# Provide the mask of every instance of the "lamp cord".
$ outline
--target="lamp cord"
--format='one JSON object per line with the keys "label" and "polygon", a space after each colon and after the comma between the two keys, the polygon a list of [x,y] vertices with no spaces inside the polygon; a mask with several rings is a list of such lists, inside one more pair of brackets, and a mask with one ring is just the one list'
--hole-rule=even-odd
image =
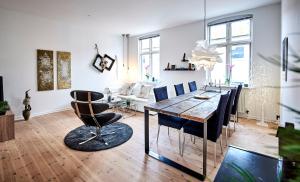
{"label": "lamp cord", "polygon": [[206,0],[204,0],[204,26],[203,24],[204,30],[204,39],[206,39]]}

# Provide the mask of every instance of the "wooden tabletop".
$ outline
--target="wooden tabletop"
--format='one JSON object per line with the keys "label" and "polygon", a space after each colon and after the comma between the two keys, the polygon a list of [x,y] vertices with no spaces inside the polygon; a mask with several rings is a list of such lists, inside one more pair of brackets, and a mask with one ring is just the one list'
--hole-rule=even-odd
{"label": "wooden tabletop", "polygon": [[[206,122],[213,114],[217,108],[221,94],[225,94],[227,91],[221,92],[223,93],[213,92],[206,92],[202,90],[200,90],[193,92],[189,93],[179,96],[154,103],[145,106],[145,109],[165,114],[195,121],[200,122]],[[208,99],[196,99],[194,96],[196,95],[207,96],[210,98]]]}

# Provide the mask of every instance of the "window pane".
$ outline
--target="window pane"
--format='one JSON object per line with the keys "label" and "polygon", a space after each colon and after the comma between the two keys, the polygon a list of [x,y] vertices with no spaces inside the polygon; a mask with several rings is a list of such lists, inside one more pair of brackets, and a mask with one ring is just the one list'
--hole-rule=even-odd
{"label": "window pane", "polygon": [[151,51],[150,50],[150,39],[145,39],[141,40],[141,51],[142,53],[147,52]]}
{"label": "window pane", "polygon": [[142,55],[141,58],[141,63],[142,73],[141,71],[142,75],[142,79],[144,80],[148,80],[148,79],[151,75],[151,70],[150,59],[150,55],[148,54],[146,55]]}
{"label": "window pane", "polygon": [[210,29],[210,43],[212,44],[221,43],[225,43],[226,41],[226,24],[222,24],[220,25],[211,26]]}
{"label": "window pane", "polygon": [[152,51],[159,51],[160,45],[160,37],[154,37],[156,38],[152,38]]}
{"label": "window pane", "polygon": [[250,19],[248,19],[246,20],[237,21],[232,23],[231,22],[232,41],[249,40],[250,38],[250,32],[251,28],[250,23]]}
{"label": "window pane", "polygon": [[156,80],[157,79],[159,78],[160,66],[160,58],[158,53],[154,53],[156,54],[152,54],[152,68],[153,72],[152,73],[152,78],[153,76]]}
{"label": "window pane", "polygon": [[231,51],[231,55],[232,69],[231,76],[232,74],[231,81],[234,82],[239,82],[248,83],[249,81],[249,76],[250,52],[250,44],[242,44],[244,45],[240,45],[232,46]]}
{"label": "window pane", "polygon": [[213,70],[211,74],[212,80],[214,83],[215,81],[218,86],[219,82],[221,82],[222,83],[220,84],[225,83],[226,75],[226,47],[221,47],[217,48],[217,50],[220,54],[221,53],[223,54],[221,55],[220,56],[222,60],[222,63],[218,63],[215,65]]}

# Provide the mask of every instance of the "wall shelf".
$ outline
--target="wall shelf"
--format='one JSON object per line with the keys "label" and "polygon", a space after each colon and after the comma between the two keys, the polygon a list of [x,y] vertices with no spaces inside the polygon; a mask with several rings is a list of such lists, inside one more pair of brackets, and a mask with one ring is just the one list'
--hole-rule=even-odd
{"label": "wall shelf", "polygon": [[196,70],[182,69],[164,69],[164,71],[196,71]]}

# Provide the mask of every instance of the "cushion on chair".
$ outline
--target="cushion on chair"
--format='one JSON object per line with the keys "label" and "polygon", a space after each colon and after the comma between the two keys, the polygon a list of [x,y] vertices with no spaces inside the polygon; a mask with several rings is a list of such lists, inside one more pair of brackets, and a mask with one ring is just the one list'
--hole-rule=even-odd
{"label": "cushion on chair", "polygon": [[161,125],[177,129],[179,129],[179,131],[182,127],[187,121],[187,120],[180,118],[176,117],[163,114],[159,113],[158,114],[158,121],[159,125]]}
{"label": "cushion on chair", "polygon": [[191,81],[193,82],[188,82],[189,88],[191,93],[192,92],[197,90],[197,86],[195,81]]}
{"label": "cushion on chair", "polygon": [[168,99],[168,95],[167,88],[166,86],[162,87],[156,88],[153,89],[156,101],[157,102],[167,99]]}
{"label": "cushion on chair", "polygon": [[176,95],[177,96],[185,94],[184,87],[182,83],[180,84],[174,85],[175,89]]}
{"label": "cushion on chair", "polygon": [[[102,127],[106,125],[108,125],[119,120],[122,116],[122,115],[115,113],[103,113],[95,115],[96,120],[98,121],[101,126]],[[97,126],[95,122],[91,116],[89,115],[81,115],[81,118],[80,118],[86,125],[91,126]]]}

